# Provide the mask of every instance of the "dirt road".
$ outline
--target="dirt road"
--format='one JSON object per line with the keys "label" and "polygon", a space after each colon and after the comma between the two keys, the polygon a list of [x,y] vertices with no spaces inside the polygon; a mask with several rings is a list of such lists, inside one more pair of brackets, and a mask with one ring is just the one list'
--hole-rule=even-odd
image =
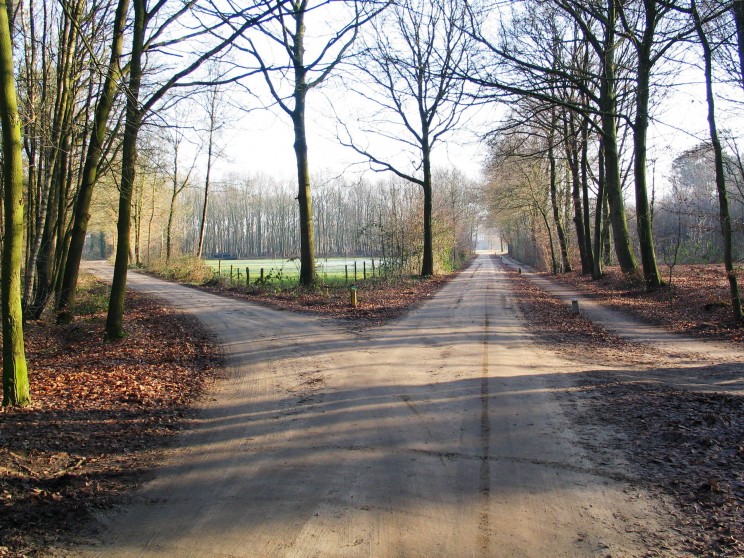
{"label": "dirt road", "polygon": [[380,329],[353,335],[317,318],[276,311],[131,274],[129,286],[155,295],[197,316],[217,335],[227,354],[226,378],[212,390],[196,427],[183,435],[180,446],[128,507],[102,518],[105,527],[97,544],[79,550],[83,556],[254,557],[371,556],[375,557],[560,556],[643,556],[656,546],[664,529],[662,505],[622,480],[621,474],[608,478],[594,471],[591,456],[584,455],[552,391],[581,368],[536,348],[523,327],[504,276],[490,257],[482,256],[419,310]]}

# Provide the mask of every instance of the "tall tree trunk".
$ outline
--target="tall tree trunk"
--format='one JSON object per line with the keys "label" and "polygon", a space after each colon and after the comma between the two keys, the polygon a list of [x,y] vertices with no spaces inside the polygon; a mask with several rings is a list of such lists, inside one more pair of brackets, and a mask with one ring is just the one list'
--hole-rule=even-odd
{"label": "tall tree trunk", "polygon": [[744,86],[744,0],[733,0],[732,5],[732,9],[735,20],[737,35],[737,45],[739,61],[740,81],[742,86]]}
{"label": "tall tree trunk", "polygon": [[609,218],[611,222],[616,255],[623,273],[637,273],[637,264],[632,251],[623,198],[618,149],[616,112],[617,106],[616,62],[615,58],[616,40],[615,27],[617,16],[616,0],[607,0],[607,19],[605,26],[603,73],[600,85],[600,104],[605,163],[605,188],[610,210]]}
{"label": "tall tree trunk", "polygon": [[612,249],[612,237],[610,227],[611,226],[610,219],[610,206],[605,193],[602,209],[602,231],[601,235],[602,249],[602,257],[605,266],[610,266],[612,263],[611,253]]}
{"label": "tall tree trunk", "polygon": [[129,0],[119,0],[115,15],[114,27],[109,64],[99,100],[96,107],[92,133],[87,149],[82,179],[74,209],[73,226],[68,254],[64,265],[63,278],[57,309],[57,322],[62,323],[69,323],[73,318],[75,294],[89,218],[93,190],[97,181],[98,169],[102,153],[102,148],[107,131],[108,118],[116,97],[117,86],[120,75],[120,64],[122,55],[124,28],[126,24]]}
{"label": "tall tree trunk", "polygon": [[[552,274],[557,274],[558,270],[558,262],[556,256],[552,231],[548,218],[547,212],[539,208],[538,210],[542,217],[546,230],[548,236],[551,261],[551,266]],[[533,226],[533,242],[537,251],[538,245],[536,232]]]}
{"label": "tall tree trunk", "polygon": [[433,239],[432,214],[433,214],[433,191],[429,141],[428,136],[428,131],[425,131],[422,138],[422,148],[423,178],[422,185],[424,197],[423,202],[423,231],[424,235],[423,244],[423,253],[421,271],[421,277],[434,276]]}
{"label": "tall tree trunk", "polygon": [[207,161],[203,202],[197,246],[196,255],[198,258],[202,258],[203,245],[208,207],[210,183],[211,174],[213,159],[214,137],[216,113],[216,101],[217,93],[215,90],[210,100],[210,125],[208,139],[208,144]]}
{"label": "tall tree trunk", "polygon": [[[571,266],[569,258],[565,232],[563,226],[560,214],[560,210],[557,197],[557,183],[556,160],[554,149],[554,127],[549,134],[548,144],[548,148],[550,195],[553,217],[557,233],[562,264],[562,271],[571,272]],[[553,274],[559,271],[554,261],[554,265]],[[552,128],[555,124],[555,118],[553,118],[551,124]]]}
{"label": "tall tree trunk", "polygon": [[23,170],[20,119],[18,112],[8,5],[6,0],[0,0],[0,120],[2,129],[4,225],[2,264],[0,274],[2,319],[3,357],[3,405],[27,405],[30,401],[30,392],[24,346],[21,300],[21,267],[24,229],[23,218]]}
{"label": "tall tree trunk", "polygon": [[602,240],[603,212],[605,201],[606,196],[604,167],[604,141],[600,139],[598,170],[599,168],[598,187],[595,212],[594,233],[594,251],[593,258],[592,279],[597,280],[603,276],[602,262],[603,246]]}
{"label": "tall tree trunk", "polygon": [[141,239],[142,217],[144,198],[144,184],[140,179],[136,194],[136,198],[133,205],[134,211],[133,219],[134,227],[134,263],[137,268],[141,267]]}
{"label": "tall tree trunk", "polygon": [[56,95],[52,126],[52,138],[50,148],[53,152],[50,179],[50,189],[47,196],[43,231],[34,262],[36,269],[37,278],[31,304],[28,307],[28,315],[37,320],[44,311],[54,289],[57,270],[55,264],[60,252],[65,251],[60,232],[65,229],[66,200],[69,189],[71,148],[74,131],[74,106],[76,90],[76,56],[82,18],[83,2],[74,2],[64,12],[60,34],[60,51],[65,54],[58,57],[57,66]]}
{"label": "tall tree trunk", "polygon": [[742,306],[736,274],[733,264],[732,227],[728,204],[722,146],[718,134],[715,113],[715,103],[712,84],[712,51],[697,9],[696,1],[692,0],[692,13],[695,26],[703,51],[706,92],[708,111],[707,117],[714,155],[716,185],[719,202],[719,217],[723,239],[724,257],[724,264],[730,288],[733,316],[737,323],[742,322]]}
{"label": "tall tree trunk", "polygon": [[587,255],[587,244],[585,236],[584,216],[582,207],[581,188],[580,161],[580,147],[578,144],[578,134],[575,125],[575,115],[569,114],[565,124],[565,151],[571,178],[571,193],[573,205],[573,218],[580,255],[582,270],[582,274],[590,273],[591,267]]}
{"label": "tall tree trunk", "polygon": [[142,58],[145,32],[146,0],[134,0],[134,19],[129,84],[126,108],[126,120],[122,151],[122,164],[117,231],[118,236],[113,279],[105,330],[105,338],[109,340],[119,339],[124,336],[123,321],[127,270],[129,253],[131,218],[131,202],[136,169],[137,145],[138,134],[141,127],[142,115],[139,105],[139,99],[142,71]]}
{"label": "tall tree trunk", "polygon": [[293,52],[295,83],[294,97],[295,105],[291,115],[295,133],[294,147],[296,158],[298,182],[298,198],[300,222],[300,284],[307,287],[312,286],[315,282],[315,244],[311,189],[305,121],[306,97],[308,88],[307,81],[307,71],[304,65],[304,11],[296,18],[295,41]]}
{"label": "tall tree trunk", "polygon": [[634,156],[634,168],[637,226],[644,278],[647,290],[652,291],[661,287],[661,279],[657,264],[654,245],[652,216],[648,196],[646,169],[647,161],[647,131],[649,123],[648,110],[650,89],[651,59],[651,49],[654,39],[655,23],[657,19],[656,0],[644,0],[646,19],[646,26],[643,38],[638,47],[638,55],[636,85],[636,114],[633,128]]}
{"label": "tall tree trunk", "polygon": [[295,98],[296,103],[292,117],[295,135],[294,147],[297,165],[298,187],[298,198],[300,222],[300,284],[306,287],[312,286],[315,281],[315,247],[311,190],[305,124],[305,103],[306,93],[303,88],[298,87]]}
{"label": "tall tree trunk", "polygon": [[592,243],[589,197],[589,176],[588,171],[589,163],[588,159],[589,133],[588,129],[589,123],[586,117],[582,120],[581,133],[581,180],[583,204],[583,217],[584,233],[586,257],[588,266],[586,270],[582,269],[583,273],[589,274],[594,272],[594,257]]}
{"label": "tall tree trunk", "polygon": [[172,252],[172,230],[174,218],[177,195],[177,177],[174,175],[174,187],[171,198],[166,231],[166,266],[170,263]]}

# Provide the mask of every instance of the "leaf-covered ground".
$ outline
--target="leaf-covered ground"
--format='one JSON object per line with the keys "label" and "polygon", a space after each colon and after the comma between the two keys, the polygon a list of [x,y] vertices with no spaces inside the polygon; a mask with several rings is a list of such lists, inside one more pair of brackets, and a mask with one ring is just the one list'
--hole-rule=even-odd
{"label": "leaf-covered ground", "polygon": [[[102,343],[105,312],[95,309],[68,326],[59,326],[40,321],[26,324],[26,342],[33,401],[27,408],[7,408],[0,410],[0,557],[47,555],[74,538],[95,510],[117,504],[136,486],[147,479],[178,431],[188,424],[194,405],[222,358],[196,321],[179,314],[142,295],[129,292],[125,327],[129,336],[117,343]],[[107,287],[94,284],[82,303],[105,300]]]}
{"label": "leaf-covered ground", "polygon": [[[513,290],[530,329],[540,341],[569,359],[606,364],[574,377],[572,389],[565,389],[561,397],[580,434],[580,439],[600,469],[609,476],[617,475],[616,456],[620,456],[630,473],[628,481],[673,499],[674,520],[691,556],[744,557],[744,397],[739,393],[684,390],[673,385],[683,371],[662,352],[625,341],[601,328],[581,315],[574,315],[565,304],[536,286],[524,276],[512,272]],[[731,324],[723,306],[707,309],[705,304],[723,299],[720,271],[714,267],[689,266],[677,270],[673,301],[669,303],[669,291],[647,295],[617,272],[612,272],[601,282],[591,283],[575,274],[560,278],[580,286],[618,307],[677,331],[700,333],[710,338],[731,340],[737,346],[742,333]],[[701,376],[728,374],[734,379],[742,374],[735,366],[721,367],[703,365],[683,373]],[[609,436],[600,438],[596,436],[595,425],[610,425]]]}
{"label": "leaf-covered ground", "polygon": [[[587,275],[583,276],[578,272],[561,274],[552,278],[566,283],[612,307],[623,310],[652,323],[658,324],[674,331],[717,339],[727,339],[744,344],[744,327],[738,326],[733,322],[729,284],[722,265],[679,265],[674,267],[670,278],[668,269],[661,268],[665,284],[662,288],[653,292],[646,292],[642,277],[625,276],[617,267],[607,268],[603,277],[595,282]],[[740,269],[739,278],[743,275]]]}

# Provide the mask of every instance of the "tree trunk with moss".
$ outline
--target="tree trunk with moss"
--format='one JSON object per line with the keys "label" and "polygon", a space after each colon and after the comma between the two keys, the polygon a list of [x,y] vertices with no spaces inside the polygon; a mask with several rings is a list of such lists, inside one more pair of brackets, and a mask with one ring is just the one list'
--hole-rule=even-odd
{"label": "tree trunk with moss", "polygon": [[737,278],[733,263],[732,226],[728,203],[723,156],[723,151],[717,129],[713,89],[712,64],[712,49],[707,37],[698,11],[696,1],[692,1],[692,13],[696,31],[702,47],[703,54],[709,129],[714,155],[716,185],[719,202],[719,217],[723,239],[724,259],[724,264],[729,284],[733,315],[736,322],[741,323],[743,318],[741,300]]}
{"label": "tree trunk with moss", "polygon": [[638,269],[637,263],[632,251],[623,197],[620,170],[620,159],[618,151],[617,122],[616,112],[617,108],[616,48],[617,46],[615,28],[617,17],[617,7],[614,0],[607,0],[607,12],[604,45],[603,71],[600,83],[600,97],[601,125],[604,149],[605,167],[605,191],[610,211],[608,216],[611,223],[615,251],[619,265],[624,273],[635,273]]}
{"label": "tree trunk with moss", "polygon": [[110,341],[124,337],[123,321],[127,271],[130,247],[131,205],[136,168],[137,140],[142,120],[142,114],[139,104],[139,96],[142,72],[142,58],[144,42],[146,9],[144,0],[134,0],[134,13],[133,42],[130,66],[129,84],[126,108],[126,119],[122,150],[122,166],[117,227],[117,245],[109,305],[105,329],[105,338]]}
{"label": "tree trunk with moss", "polygon": [[94,187],[97,181],[102,149],[107,132],[108,119],[115,100],[116,92],[121,71],[120,67],[123,45],[124,28],[126,24],[129,0],[119,0],[116,12],[109,64],[101,95],[96,108],[92,133],[86,154],[82,178],[74,208],[73,225],[68,253],[65,261],[59,299],[57,305],[57,323],[69,323],[73,317],[75,295],[90,213],[90,208]]}
{"label": "tree trunk with moss", "polygon": [[18,113],[8,6],[6,0],[0,0],[0,119],[2,126],[4,221],[4,232],[0,283],[2,287],[1,293],[3,349],[3,405],[27,405],[30,401],[30,392],[24,346],[21,300],[21,266],[24,228],[23,219],[23,172],[20,118]]}

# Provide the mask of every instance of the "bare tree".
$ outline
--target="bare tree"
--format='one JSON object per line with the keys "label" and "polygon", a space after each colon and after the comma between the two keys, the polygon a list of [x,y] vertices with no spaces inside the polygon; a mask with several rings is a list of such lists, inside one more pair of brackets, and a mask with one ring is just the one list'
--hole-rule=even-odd
{"label": "bare tree", "polygon": [[113,34],[111,41],[110,56],[103,85],[95,110],[93,126],[85,157],[82,177],[74,209],[74,214],[69,246],[64,266],[61,287],[57,304],[57,323],[69,323],[72,319],[75,293],[88,223],[90,216],[90,208],[94,188],[97,181],[106,136],[109,132],[108,123],[110,114],[115,102],[120,79],[122,75],[122,56],[124,33],[129,5],[129,0],[118,0],[114,21]]}
{"label": "bare tree", "polygon": [[736,322],[741,322],[743,318],[742,307],[737,278],[733,263],[732,229],[729,209],[724,162],[723,150],[719,135],[716,118],[714,93],[713,88],[713,50],[704,25],[705,17],[700,13],[696,0],[691,0],[690,10],[703,55],[709,130],[714,156],[716,184],[719,203],[719,214],[721,231],[723,238],[724,264],[730,288],[733,315]]}
{"label": "bare tree", "polygon": [[[105,338],[110,340],[120,338],[124,335],[123,324],[125,293],[130,241],[131,217],[131,204],[136,171],[137,141],[144,117],[175,87],[188,87],[195,84],[187,82],[186,78],[198,70],[205,62],[216,57],[253,26],[272,15],[274,9],[263,0],[258,0],[238,13],[222,19],[217,26],[201,28],[198,32],[194,32],[185,20],[195,5],[195,0],[172,6],[165,0],[161,0],[148,9],[147,0],[134,0],[134,20],[132,36],[132,50],[129,63],[129,81],[127,89],[126,118],[122,150],[122,164],[117,229],[117,242],[114,271],[105,330]],[[156,53],[189,40],[190,44],[212,38],[204,50],[197,51],[184,66],[171,70],[164,81],[156,85],[146,99],[140,99],[145,57],[149,52]],[[241,21],[235,28],[231,27],[225,36],[219,36],[218,31],[235,20]],[[171,30],[179,25],[183,27],[180,34]]]}
{"label": "bare tree", "polygon": [[459,73],[468,70],[471,39],[465,31],[466,16],[464,4],[456,0],[403,0],[392,5],[389,10],[373,23],[371,35],[354,67],[361,77],[353,88],[377,110],[362,131],[367,136],[375,135],[397,142],[413,160],[412,168],[403,165],[391,154],[380,154],[370,147],[365,147],[348,126],[344,126],[345,135],[341,142],[367,158],[375,171],[389,171],[421,187],[423,191],[423,252],[421,276],[434,275],[432,220],[432,151],[437,144],[461,124],[466,106],[466,82],[459,78]]}
{"label": "bare tree", "polygon": [[207,143],[207,156],[205,176],[203,201],[199,231],[196,252],[196,256],[200,258],[202,255],[206,223],[211,182],[212,168],[215,160],[220,154],[220,150],[217,142],[216,134],[224,127],[224,118],[220,116],[222,111],[222,92],[218,84],[211,85],[207,92],[206,102],[207,130],[208,134]]}
{"label": "bare tree", "polygon": [[181,167],[182,147],[187,140],[184,125],[179,115],[176,122],[172,123],[159,134],[169,148],[170,161],[168,161],[169,191],[170,191],[167,223],[165,232],[166,238],[166,265],[171,262],[173,244],[173,229],[177,198],[191,182],[191,177],[196,167],[198,154],[190,157],[191,163],[183,171]]}
{"label": "bare tree", "polygon": [[647,162],[647,134],[650,120],[649,109],[652,86],[652,73],[655,67],[670,49],[689,33],[687,22],[674,17],[673,3],[661,3],[656,0],[642,0],[638,2],[617,5],[623,35],[627,37],[635,52],[635,113],[632,124],[633,133],[634,173],[637,227],[644,278],[647,290],[655,290],[661,286],[661,277],[658,269],[654,247],[652,214],[649,202],[646,172]]}
{"label": "bare tree", "polygon": [[[539,23],[541,18],[560,18],[569,20],[571,25],[563,26],[564,34],[563,41],[585,42],[592,57],[591,66],[578,59],[566,65],[556,67],[543,57],[545,46],[533,37],[513,34],[503,28],[499,36],[492,37],[482,29],[481,21],[488,21],[487,16],[473,12],[471,16],[471,34],[491,57],[479,70],[467,78],[483,88],[485,98],[505,99],[515,96],[525,96],[560,105],[584,115],[593,117],[586,120],[602,138],[604,195],[608,201],[616,257],[623,271],[629,273],[637,272],[637,264],[632,249],[623,196],[618,127],[622,106],[619,97],[623,54],[622,41],[617,32],[618,22],[618,9],[616,0],[607,0],[597,4],[589,4],[573,0],[556,0],[545,9],[540,5],[514,3],[512,19],[526,18]],[[572,100],[555,94],[555,83],[560,83],[562,88],[572,88],[580,94]],[[594,257],[595,268],[600,258]]]}
{"label": "bare tree", "polygon": [[[300,283],[307,287],[315,282],[315,243],[306,123],[307,94],[326,80],[340,63],[357,37],[360,27],[375,16],[385,5],[372,0],[290,0],[277,3],[276,18],[256,25],[265,38],[263,42],[249,38],[245,50],[255,58],[271,95],[278,106],[291,120],[294,130],[294,149],[297,169],[300,236]],[[307,54],[306,25],[309,20],[320,33],[312,41],[312,54]]]}

